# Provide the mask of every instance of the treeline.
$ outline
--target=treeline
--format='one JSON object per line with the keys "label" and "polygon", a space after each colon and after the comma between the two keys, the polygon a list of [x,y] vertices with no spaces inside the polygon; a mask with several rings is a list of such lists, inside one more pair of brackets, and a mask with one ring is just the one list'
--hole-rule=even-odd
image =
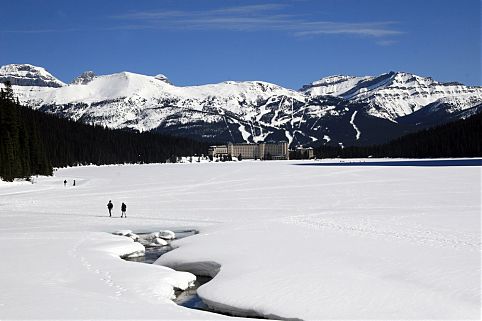
{"label": "treeline", "polygon": [[314,150],[316,158],[353,158],[376,157],[423,158],[438,158],[445,157],[449,158],[458,157],[478,157],[482,156],[482,112],[468,118],[403,136],[386,144],[362,147],[351,147],[343,148],[336,146],[320,146]]}
{"label": "treeline", "polygon": [[141,163],[164,162],[177,156],[185,156],[207,154],[208,144],[185,138],[166,136],[153,133],[141,133],[108,129],[101,126],[91,126],[60,118],[21,106],[15,98],[11,87],[8,83],[6,88],[1,90],[0,95],[0,178],[10,181],[16,178],[27,178],[33,175],[51,175],[54,167],[61,167],[92,164],[98,165],[126,163]]}
{"label": "treeline", "polygon": [[24,108],[19,108],[15,101],[11,86],[7,84],[6,89],[0,89],[0,177],[6,180],[12,180],[18,177],[28,177],[33,174],[52,175],[52,166],[47,155],[46,145],[42,139],[40,134],[40,130],[34,118],[27,114]]}

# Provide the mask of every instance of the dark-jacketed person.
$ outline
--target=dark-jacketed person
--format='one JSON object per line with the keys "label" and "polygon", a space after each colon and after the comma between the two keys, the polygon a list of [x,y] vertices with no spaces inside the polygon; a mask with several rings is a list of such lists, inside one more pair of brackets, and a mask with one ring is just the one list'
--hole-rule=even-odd
{"label": "dark-jacketed person", "polygon": [[109,217],[112,217],[111,210],[112,212],[113,205],[110,199],[107,205],[107,206],[109,213]]}
{"label": "dark-jacketed person", "polygon": [[126,218],[127,217],[126,214],[126,208],[127,208],[125,203],[122,203],[121,208],[121,218],[124,217]]}

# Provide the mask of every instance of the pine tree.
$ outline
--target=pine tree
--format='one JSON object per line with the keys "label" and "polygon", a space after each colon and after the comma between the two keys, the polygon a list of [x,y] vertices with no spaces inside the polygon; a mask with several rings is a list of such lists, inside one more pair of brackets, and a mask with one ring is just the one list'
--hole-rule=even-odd
{"label": "pine tree", "polygon": [[11,82],[7,80],[4,84],[5,86],[5,88],[2,93],[2,99],[6,100],[13,103],[15,100],[13,91],[12,87]]}

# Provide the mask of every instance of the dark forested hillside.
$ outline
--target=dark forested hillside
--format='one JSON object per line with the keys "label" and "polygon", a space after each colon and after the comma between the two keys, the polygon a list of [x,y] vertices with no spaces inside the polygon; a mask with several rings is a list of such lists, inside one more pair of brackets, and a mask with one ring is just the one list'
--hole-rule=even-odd
{"label": "dark forested hillside", "polygon": [[6,90],[1,89],[0,96],[0,177],[7,180],[11,180],[17,177],[27,177],[33,174],[41,174],[48,175],[52,173],[52,166],[47,156],[47,150],[40,134],[40,131],[34,118],[29,115],[24,108],[19,108],[15,102],[11,87],[7,86]]}
{"label": "dark forested hillside", "polygon": [[482,112],[465,119],[428,129],[401,137],[386,144],[373,146],[340,148],[332,146],[322,146],[315,149],[315,155],[319,158],[331,158],[340,157],[344,158],[359,157],[393,157],[416,158],[460,157],[478,157],[482,156]]}
{"label": "dark forested hillside", "polygon": [[137,163],[164,162],[172,156],[183,156],[207,153],[207,144],[188,139],[161,135],[153,133],[141,133],[107,129],[99,126],[91,126],[60,118],[20,106],[15,100],[11,87],[7,86],[0,94],[0,177],[6,180],[39,174],[44,175],[50,175],[53,167],[62,167],[83,164],[94,164]]}

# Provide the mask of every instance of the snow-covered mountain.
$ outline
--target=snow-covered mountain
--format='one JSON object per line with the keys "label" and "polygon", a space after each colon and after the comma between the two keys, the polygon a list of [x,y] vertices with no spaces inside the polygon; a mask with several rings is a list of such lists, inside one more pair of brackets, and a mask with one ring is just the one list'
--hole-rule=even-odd
{"label": "snow-covered mountain", "polygon": [[395,120],[399,117],[405,116],[417,111],[423,107],[438,101],[448,103],[453,102],[453,106],[469,106],[480,102],[481,92],[481,87],[468,87],[458,83],[440,83],[430,78],[402,72],[390,72],[374,77],[333,76],[321,79],[303,87],[301,91],[313,97],[327,95],[331,95],[352,101],[369,103],[371,107],[368,113],[374,116]]}
{"label": "snow-covered mountain", "polygon": [[10,81],[12,85],[25,86],[52,87],[61,87],[65,85],[64,83],[53,76],[43,68],[27,64],[11,64],[0,67],[0,82]]}
{"label": "snow-covered mountain", "polygon": [[93,80],[96,76],[96,74],[92,71],[86,71],[80,75],[72,81],[72,84],[77,85],[82,84],[80,85],[84,85],[88,83]]}
{"label": "snow-covered mountain", "polygon": [[127,72],[99,76],[87,71],[67,86],[42,68],[29,65],[8,65],[0,68],[0,82],[10,80],[21,103],[40,110],[87,123],[99,124],[113,128],[127,128],[140,131],[153,131],[199,138],[211,141],[257,142],[269,140],[288,140],[292,145],[329,143],[342,145],[379,143],[409,131],[459,118],[482,110],[482,87],[466,87],[457,83],[446,84],[408,73],[392,72],[373,77],[334,76],[315,81],[297,91],[262,81],[224,82],[210,85],[180,87],[172,85],[165,75],[148,76]]}

